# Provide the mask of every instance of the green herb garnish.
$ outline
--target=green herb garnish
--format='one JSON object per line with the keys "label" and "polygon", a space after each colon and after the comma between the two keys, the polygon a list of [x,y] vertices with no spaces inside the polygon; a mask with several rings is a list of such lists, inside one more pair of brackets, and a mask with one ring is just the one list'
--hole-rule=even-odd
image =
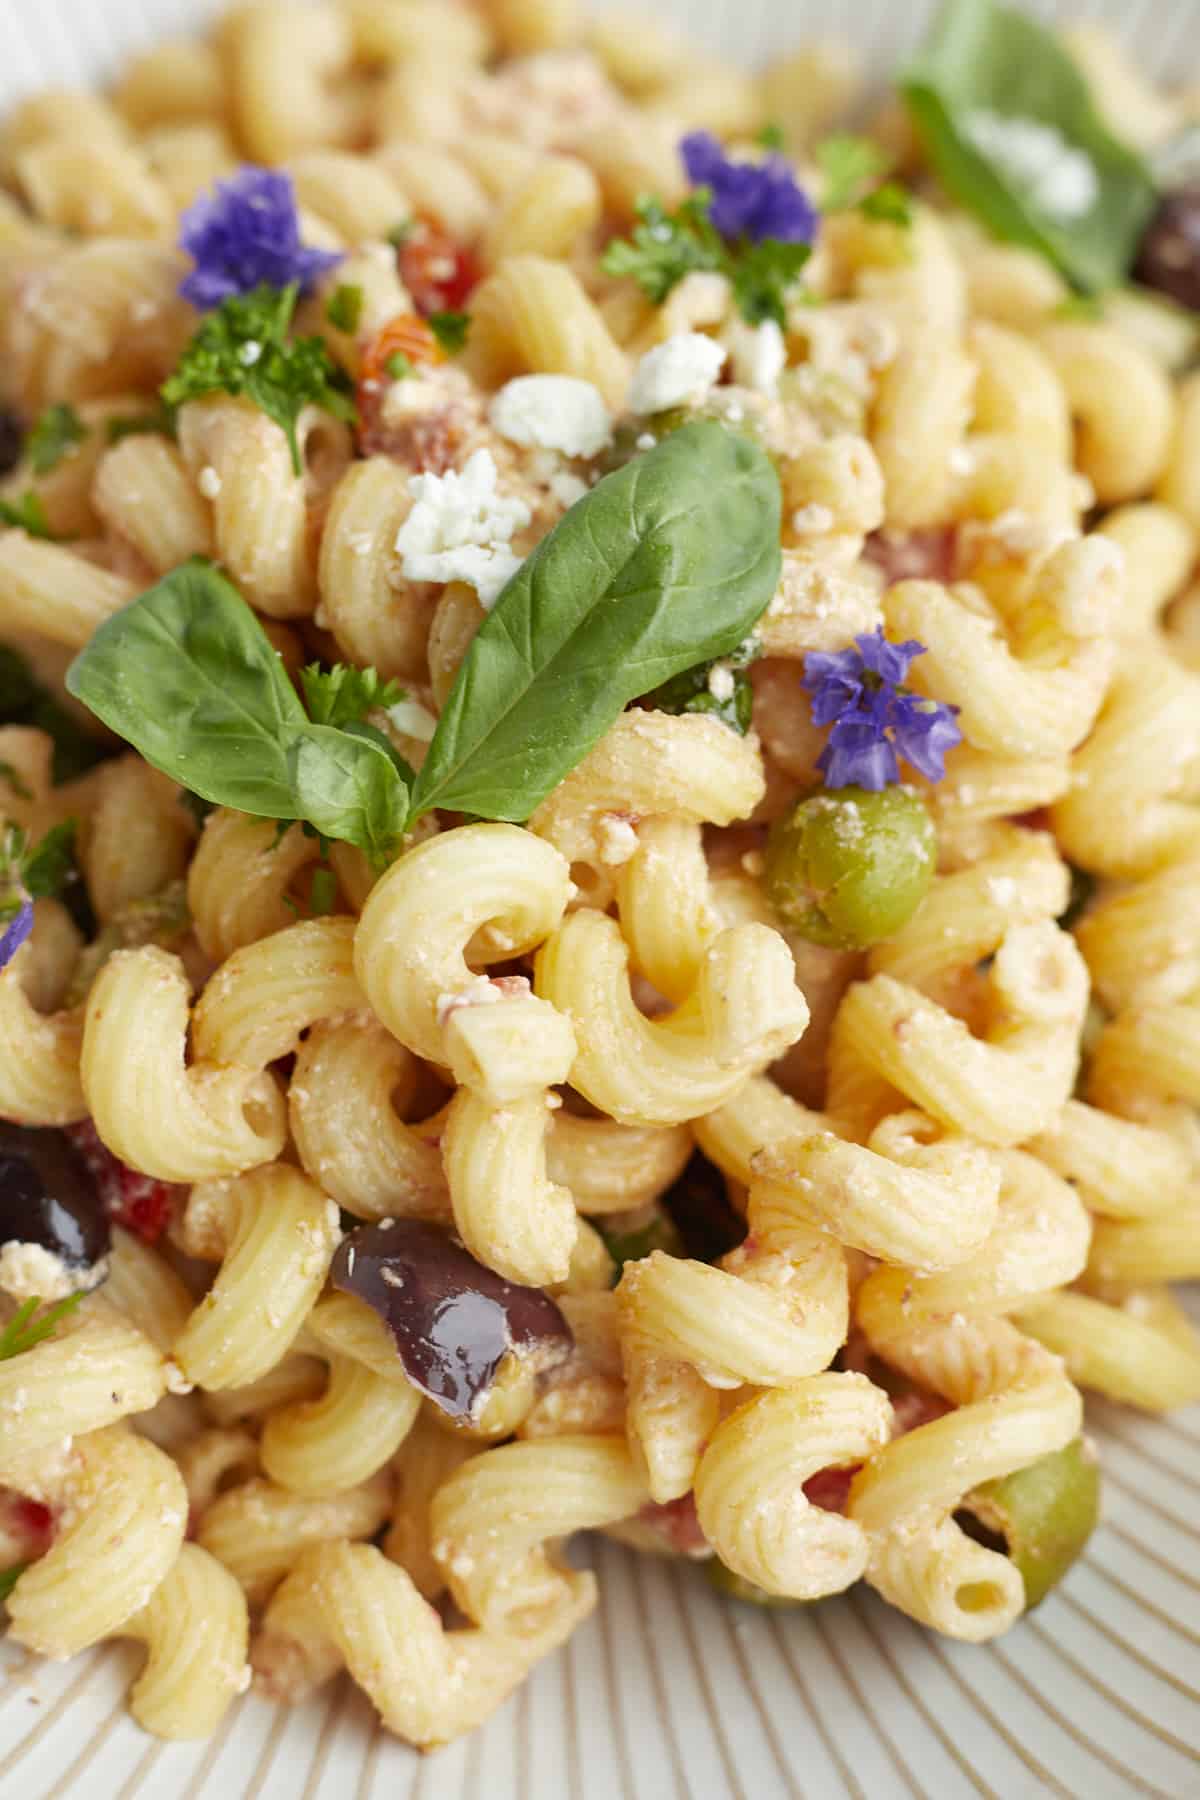
{"label": "green herb garnish", "polygon": [[681,673],[645,697],[645,703],[655,710],[676,714],[691,713],[710,714],[744,737],[751,726],[753,691],[745,671],[761,652],[761,643],[752,636],[727,657],[699,664]]}
{"label": "green herb garnish", "polygon": [[39,1313],[42,1302],[36,1296],[24,1302],[0,1332],[0,1360],[6,1360],[26,1352],[54,1334],[59,1324],[76,1309],[85,1297],[85,1291],[81,1289],[47,1306]]}
{"label": "green herb garnish", "polygon": [[42,499],[30,488],[16,501],[0,500],[0,523],[23,530],[31,537],[58,542],[58,536],[51,528]]}
{"label": "green herb garnish", "polygon": [[216,392],[245,395],[285,431],[295,473],[299,476],[302,467],[295,426],[306,405],[317,405],[337,418],[351,422],[356,417],[348,378],[334,363],[322,338],[288,339],[287,335],[299,293],[297,282],[281,290],[263,284],[245,296],[232,296],[207,316],[160,392],[165,403],[173,409],[192,399]]}
{"label": "green herb garnish", "polygon": [[391,707],[405,697],[405,690],[394,680],[382,681],[373,667],[360,669],[351,665],[339,664],[325,671],[315,663],[301,670],[301,684],[309,714],[314,723],[340,728],[364,719],[369,710]]}
{"label": "green herb garnish", "polygon": [[1090,292],[1115,285],[1125,277],[1155,202],[1154,183],[1142,156],[1112,135],[1094,107],[1084,78],[1055,35],[1026,14],[987,0],[948,0],[925,44],[901,76],[901,90],[935,171],[953,196],[997,237],[1034,248],[1054,263],[1074,286]]}
{"label": "green herb garnish", "polygon": [[74,858],[75,819],[69,819],[50,830],[32,845],[24,828],[10,821],[0,828],[0,924],[14,917],[28,900],[59,897],[78,874]]}
{"label": "green herb garnish", "polygon": [[26,442],[26,455],[34,474],[40,476],[48,474],[87,437],[87,429],[74,408],[67,404],[58,404],[48,408],[40,415],[30,432]]}
{"label": "green herb garnish", "polygon": [[0,1571],[0,1604],[4,1604],[8,1599],[20,1577],[30,1565],[29,1563],[20,1563]]}
{"label": "green herb garnish", "polygon": [[465,347],[470,327],[470,316],[467,311],[436,311],[428,315],[426,321],[440,347],[448,355],[456,354]]}
{"label": "green herb garnish", "polygon": [[353,842],[377,863],[388,860],[415,819],[438,807],[486,818],[524,821],[607,730],[626,704],[698,662],[730,654],[749,635],[775,590],[779,569],[780,488],[773,466],[760,447],[711,421],[696,421],[599,483],[546,536],[506,586],[467,652],[419,776],[356,711],[388,700],[374,673],[309,671],[310,704],[339,725],[310,722],[259,622],[224,575],[198,559],[176,570],[101,626],[68,671],[67,689],[171,778],[215,804],[281,821],[302,820],[322,837]]}
{"label": "green herb garnish", "polygon": [[314,917],[327,915],[332,912],[337,896],[337,879],[333,869],[321,864],[314,870],[311,880],[309,899],[309,913]]}
{"label": "green herb garnish", "polygon": [[783,152],[786,148],[786,138],[782,126],[776,121],[770,121],[763,126],[755,136],[755,143],[766,150],[773,152]]}
{"label": "green herb garnish", "polygon": [[364,289],[358,285],[341,284],[334,291],[326,305],[326,318],[337,329],[346,333],[354,333],[358,328],[365,301]]}
{"label": "green herb garnish", "polygon": [[416,219],[411,218],[400,221],[385,233],[387,242],[397,249],[401,248],[411,237],[416,227]]}
{"label": "green herb garnish", "polygon": [[645,196],[637,201],[637,222],[629,239],[614,239],[608,244],[601,262],[605,271],[614,276],[631,276],[654,303],[659,305],[686,275],[694,271],[725,271],[727,257],[726,246],[708,218],[709,190],[699,187],[670,214],[655,197]]}
{"label": "green herb garnish", "polygon": [[55,783],[65,782],[85,772],[106,756],[106,748],[95,740],[39,681],[24,658],[9,646],[0,643],[0,724],[18,724],[34,727],[47,733],[54,742],[53,777]]}
{"label": "green herb garnish", "polygon": [[157,434],[172,438],[176,435],[173,417],[164,406],[152,412],[143,414],[110,416],[105,423],[105,433],[109,445],[116,444],[131,436]]}
{"label": "green herb garnish", "polygon": [[892,167],[893,157],[873,139],[850,133],[834,133],[815,145],[814,156],[823,177],[821,207],[824,212],[858,210],[866,217],[908,227],[912,222],[911,197],[900,184],[882,179]]}
{"label": "green herb garnish", "polygon": [[405,378],[413,372],[413,364],[407,355],[400,351],[395,351],[388,358],[385,364],[385,371],[392,380],[400,380]]}

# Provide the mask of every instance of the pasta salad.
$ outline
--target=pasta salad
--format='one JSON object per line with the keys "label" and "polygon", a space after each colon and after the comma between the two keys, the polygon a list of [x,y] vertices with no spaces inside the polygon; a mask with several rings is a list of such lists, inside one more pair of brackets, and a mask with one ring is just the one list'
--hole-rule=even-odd
{"label": "pasta salad", "polygon": [[203,1737],[248,1686],[296,1702],[347,1668],[394,1734],[429,1749],[479,1725],[591,1612],[597,1584],[563,1549],[579,1530],[678,1559],[746,1605],[809,1605],[863,1580],[918,1623],[972,1643],[997,1637],[1065,1577],[1096,1524],[1102,1471],[1083,1429],[1083,1390],[1157,1412],[1200,1398],[1200,1342],[1170,1284],[1200,1274],[1200,92],[1159,92],[1099,33],[1054,34],[994,0],[950,0],[888,97],[863,95],[850,51],[815,43],[752,75],[713,62],[648,19],[589,15],[571,0],[252,0],[199,39],[147,51],[107,95],[46,92],[0,126],[0,1593],[15,1643],[60,1659],[117,1636],[146,1647],[129,1708],[160,1737]]}

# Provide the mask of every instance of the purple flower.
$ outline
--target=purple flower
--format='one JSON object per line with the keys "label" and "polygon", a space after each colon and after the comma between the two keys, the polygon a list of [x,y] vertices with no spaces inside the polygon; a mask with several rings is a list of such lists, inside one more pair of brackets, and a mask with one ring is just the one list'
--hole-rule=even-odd
{"label": "purple flower", "polygon": [[816,231],[817,213],[784,158],[772,155],[764,163],[738,162],[727,157],[717,139],[703,130],[687,134],[680,142],[680,153],[691,184],[708,188],[711,193],[709,216],[717,232],[728,240],[747,239],[754,243],[764,240],[811,243]]}
{"label": "purple flower", "polygon": [[898,645],[887,641],[881,629],[857,638],[854,647],[835,653],[810,653],[805,659],[802,685],[810,697],[814,724],[832,726],[827,744],[817,762],[828,788],[856,785],[874,792],[900,780],[899,758],[905,761],[931,782],[944,778],[944,753],[963,740],[954,718],[958,708],[912,694],[900,685],[914,659],[926,648],[914,639]]}
{"label": "purple flower", "polygon": [[180,283],[180,294],[201,310],[215,308],[232,296],[249,293],[263,282],[282,289],[295,281],[303,288],[342,259],[336,254],[302,246],[292,180],[285,172],[244,164],[230,180],[216,184],[213,194],[203,194],[182,214],[179,244],[193,259],[197,267]]}
{"label": "purple flower", "polygon": [[30,899],[24,899],[17,912],[0,934],[0,968],[4,967],[17,953],[30,935],[34,920],[34,909]]}

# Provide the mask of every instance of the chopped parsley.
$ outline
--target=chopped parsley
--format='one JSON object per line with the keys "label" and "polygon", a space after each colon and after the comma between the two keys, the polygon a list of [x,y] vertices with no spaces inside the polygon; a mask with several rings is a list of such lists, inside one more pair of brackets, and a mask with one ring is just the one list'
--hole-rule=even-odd
{"label": "chopped parsley", "polygon": [[698,188],[672,213],[668,213],[657,198],[647,195],[637,201],[637,222],[629,239],[615,239],[607,245],[601,264],[610,275],[632,277],[652,302],[659,305],[685,276],[694,271],[724,271],[726,258],[725,245],[708,218],[709,192]]}
{"label": "chopped parsley", "polygon": [[16,502],[0,499],[0,523],[23,530],[31,537],[57,542],[57,534],[51,529],[42,499],[30,488]]}
{"label": "chopped parsley", "polygon": [[384,366],[386,374],[393,380],[400,380],[405,378],[413,372],[413,365],[409,357],[403,351],[395,351],[388,358]]}
{"label": "chopped parsley", "polygon": [[674,677],[645,698],[654,710],[675,714],[702,713],[715,717],[742,736],[750,729],[754,693],[745,670],[761,653],[761,642],[751,636],[726,657],[698,664]]}
{"label": "chopped parsley", "polygon": [[32,472],[39,477],[51,473],[63,459],[78,447],[87,436],[87,428],[73,407],[68,404],[57,404],[46,409],[38,418],[27,437],[25,449]]}
{"label": "chopped parsley", "polygon": [[820,141],[815,147],[814,156],[823,178],[821,208],[828,213],[856,209],[870,218],[904,226],[912,224],[911,199],[901,184],[883,179],[892,167],[893,159],[885,149],[870,138],[850,133],[835,133]]}
{"label": "chopped parsley", "polygon": [[442,350],[448,355],[456,354],[465,347],[470,325],[470,316],[467,311],[435,311],[428,315],[426,322]]}
{"label": "chopped parsley", "polygon": [[340,663],[325,671],[315,663],[302,669],[301,680],[305,702],[313,723],[344,729],[348,724],[362,721],[368,712],[377,708],[386,709],[405,697],[405,690],[394,680],[383,681],[373,667],[363,669]]}
{"label": "chopped parsley", "polygon": [[164,402],[174,410],[189,400],[219,391],[246,396],[285,431],[296,475],[302,468],[295,426],[306,405],[317,405],[341,420],[351,421],[356,417],[348,378],[334,363],[322,338],[289,339],[287,335],[301,288],[294,281],[281,290],[263,284],[246,295],[232,295],[206,317],[161,391]]}
{"label": "chopped parsley", "polygon": [[359,285],[339,284],[329,299],[325,310],[328,321],[338,330],[351,334],[357,331],[361,318],[365,301],[364,289]]}

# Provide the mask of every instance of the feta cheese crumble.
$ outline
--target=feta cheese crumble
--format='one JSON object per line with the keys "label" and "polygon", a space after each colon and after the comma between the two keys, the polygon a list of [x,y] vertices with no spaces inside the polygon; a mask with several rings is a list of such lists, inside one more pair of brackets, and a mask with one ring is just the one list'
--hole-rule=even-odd
{"label": "feta cheese crumble", "polygon": [[766,320],[756,326],[751,326],[737,316],[729,321],[724,334],[731,358],[735,382],[739,385],[769,396],[776,392],[779,379],[786,365],[787,353],[783,332],[775,320]]}
{"label": "feta cheese crumble", "polygon": [[701,333],[686,332],[674,335],[644,354],[634,369],[629,396],[629,406],[634,413],[647,414],[686,404],[696,405],[702,402],[715,382],[726,359],[726,348],[714,339]]}
{"label": "feta cheese crumble", "polygon": [[1093,162],[1085,152],[1072,146],[1054,127],[1036,120],[1005,115],[983,108],[967,114],[963,128],[974,147],[997,166],[1041,211],[1060,219],[1076,219],[1087,213],[1098,199],[1099,183]]}
{"label": "feta cheese crumble", "polygon": [[736,685],[733,671],[727,663],[715,662],[709,672],[707,680],[708,691],[716,699],[721,702],[732,699]]}
{"label": "feta cheese crumble", "polygon": [[580,477],[569,471],[564,470],[552,474],[549,478],[548,485],[550,493],[564,508],[569,508],[589,491],[587,483]]}
{"label": "feta cheese crumble", "polygon": [[209,464],[201,469],[197,478],[197,486],[201,494],[209,500],[215,500],[221,491],[222,485],[221,477],[216,469]]}
{"label": "feta cheese crumble", "polygon": [[568,456],[592,458],[611,441],[612,418],[598,389],[586,380],[564,375],[537,374],[512,379],[493,397],[489,418],[496,432],[515,444],[556,450]]}
{"label": "feta cheese crumble", "polygon": [[421,474],[410,478],[409,491],[415,503],[394,540],[405,579],[444,583],[459,579],[474,587],[484,608],[489,610],[522,561],[508,546],[513,534],[530,522],[531,510],[523,500],[497,492],[497,469],[491,453],[483,447],[472,454],[460,474],[452,470],[443,475]]}

